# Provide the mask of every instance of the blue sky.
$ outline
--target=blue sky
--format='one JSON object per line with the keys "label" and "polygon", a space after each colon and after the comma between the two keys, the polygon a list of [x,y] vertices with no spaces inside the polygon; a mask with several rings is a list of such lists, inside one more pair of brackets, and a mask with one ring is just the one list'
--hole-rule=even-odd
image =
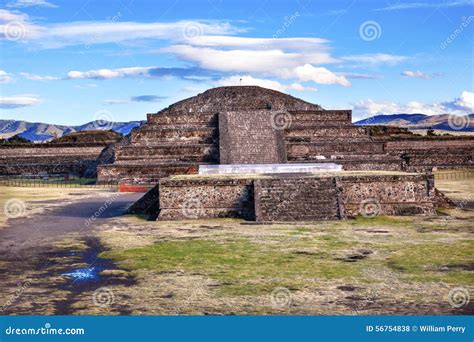
{"label": "blue sky", "polygon": [[474,112],[473,74],[473,50],[474,0],[432,1],[318,1],[314,0],[280,1],[242,1],[214,0],[195,1],[107,0],[2,0],[0,8],[0,118],[73,125],[85,123],[99,118],[117,121],[144,120],[147,113],[155,112],[181,99],[192,96],[209,88],[225,85],[259,85],[279,90],[329,108],[353,109],[355,119],[382,113],[466,114]]}

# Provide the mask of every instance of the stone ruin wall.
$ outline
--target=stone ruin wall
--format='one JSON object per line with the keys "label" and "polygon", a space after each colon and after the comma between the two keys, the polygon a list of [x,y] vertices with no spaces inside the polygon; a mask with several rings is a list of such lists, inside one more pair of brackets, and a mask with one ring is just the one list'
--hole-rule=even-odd
{"label": "stone ruin wall", "polygon": [[282,221],[327,220],[341,219],[369,213],[375,208],[378,215],[397,215],[434,214],[435,193],[433,176],[424,174],[418,175],[380,175],[313,177],[304,176],[263,178],[259,179],[215,179],[211,178],[191,179],[175,179],[169,178],[161,180],[159,184],[159,219],[170,220],[227,217],[240,217],[260,221]]}
{"label": "stone ruin wall", "polygon": [[17,175],[33,175],[72,174],[82,176],[90,166],[94,164],[104,148],[104,145],[82,146],[78,146],[74,144],[52,145],[14,146],[0,146],[0,175],[6,176]]}
{"label": "stone ruin wall", "polygon": [[219,138],[220,164],[251,164],[257,162],[263,164],[277,164],[286,162],[286,153],[284,149],[282,132],[274,129],[272,125],[268,111],[262,110],[260,111],[234,111],[224,112],[219,114]]}
{"label": "stone ruin wall", "polygon": [[391,154],[398,155],[404,160],[403,169],[410,172],[423,172],[434,168],[441,169],[450,169],[474,167],[474,137],[461,137],[450,136],[446,137],[432,137],[403,139],[386,141],[386,151]]}
{"label": "stone ruin wall", "polygon": [[252,219],[254,215],[253,202],[253,181],[245,179],[223,180],[200,180],[184,179],[179,181],[175,181],[168,179],[161,179],[159,185],[159,205],[160,211],[159,218],[171,220],[178,219],[213,218],[224,217],[240,217]]}

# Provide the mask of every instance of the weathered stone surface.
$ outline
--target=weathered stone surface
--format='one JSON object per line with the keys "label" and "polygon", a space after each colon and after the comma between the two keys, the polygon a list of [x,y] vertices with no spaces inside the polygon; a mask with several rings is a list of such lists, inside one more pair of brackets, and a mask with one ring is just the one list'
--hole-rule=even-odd
{"label": "weathered stone surface", "polygon": [[55,174],[73,174],[83,176],[88,167],[96,161],[105,146],[103,145],[82,146],[66,145],[54,145],[47,144],[43,145],[0,146],[0,175],[22,175]]}
{"label": "weathered stone surface", "polygon": [[219,115],[219,137],[220,159],[220,164],[270,164],[283,163],[286,159],[286,154],[283,145],[282,132],[275,129],[272,123],[272,112],[268,110],[255,110],[253,111],[242,110],[238,111],[221,112]]}
{"label": "weathered stone surface", "polygon": [[435,192],[433,175],[422,174],[389,173],[385,174],[353,172],[352,173],[312,175],[276,175],[261,177],[256,176],[212,177],[183,176],[161,179],[159,185],[159,219],[176,220],[182,219],[228,217],[242,217],[259,221],[278,221],[335,220],[355,216],[434,214],[438,200]]}
{"label": "weathered stone surface", "polygon": [[296,111],[321,110],[322,108],[318,105],[310,103],[286,94],[281,93],[277,91],[256,86],[232,86],[230,87],[221,87],[208,90],[203,93],[191,98],[180,101],[172,105],[158,113],[194,113],[207,112],[216,113],[224,111],[247,110],[292,110]]}
{"label": "weathered stone surface", "polygon": [[277,173],[303,173],[326,172],[333,172],[342,171],[342,166],[332,163],[307,163],[305,164],[243,164],[221,165],[200,165],[198,173],[202,175],[208,175],[212,174],[216,175],[223,174],[262,174],[268,173],[272,174]]}
{"label": "weathered stone surface", "polygon": [[[233,164],[338,162],[346,170],[426,171],[435,168],[457,168],[473,166],[474,139],[462,137],[416,137],[407,130],[395,127],[375,126],[354,126],[351,122],[351,110],[324,110],[318,106],[275,91],[257,87],[244,87],[224,87],[211,89],[197,96],[181,101],[155,114],[148,114],[148,123],[133,131],[130,144],[116,149],[116,157],[113,165],[99,166],[98,174],[100,180],[123,180],[135,178],[152,181],[178,173],[189,173],[196,170],[199,164]],[[278,119],[273,118],[275,113],[281,114]],[[321,155],[327,159],[321,162]]]}

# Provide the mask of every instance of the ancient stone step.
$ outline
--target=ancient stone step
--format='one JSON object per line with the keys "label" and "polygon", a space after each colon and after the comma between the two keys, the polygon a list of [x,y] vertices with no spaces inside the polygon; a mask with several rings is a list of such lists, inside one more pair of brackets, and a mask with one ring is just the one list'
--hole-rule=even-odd
{"label": "ancient stone step", "polygon": [[331,142],[313,142],[309,143],[286,143],[287,159],[289,160],[293,158],[307,158],[316,159],[316,156],[324,155],[325,156],[339,154],[350,154],[371,153],[379,154],[384,153],[384,144],[377,142],[352,142],[348,144],[343,143],[335,144]]}
{"label": "ancient stone step", "polygon": [[198,155],[188,155],[174,156],[160,156],[162,155],[148,157],[140,156],[122,156],[114,162],[117,164],[124,165],[148,165],[149,163],[156,164],[161,164],[165,165],[170,164],[183,162],[188,163],[197,163],[195,164],[203,163],[207,163],[216,161],[216,156],[211,154],[211,155],[200,154]]}
{"label": "ancient stone step", "polygon": [[310,121],[316,122],[320,121],[325,123],[332,122],[344,122],[350,124],[352,120],[352,114],[351,110],[322,110],[320,111],[288,111],[291,115],[292,122],[296,123],[299,122],[312,122]]}
{"label": "ancient stone step", "polygon": [[355,138],[367,141],[370,141],[370,137],[366,133],[364,128],[355,126],[328,126],[326,125],[322,126],[312,125],[312,127],[292,126],[285,130],[285,139],[288,141],[295,141],[328,140],[329,136],[331,140],[338,139]]}
{"label": "ancient stone step", "polygon": [[[328,139],[328,136],[323,135],[307,136],[295,136],[285,137],[285,142],[289,144],[294,143],[314,143],[318,144],[325,143],[331,141],[335,145],[339,144],[356,143],[368,143],[375,142],[371,138],[365,135],[357,136],[359,135],[352,135],[348,134],[347,136],[335,136]],[[376,141],[380,144],[381,142]]]}
{"label": "ancient stone step", "polygon": [[192,163],[175,163],[171,164],[147,164],[145,168],[144,165],[129,165],[131,164],[122,165],[116,164],[102,165],[98,167],[98,176],[101,181],[117,180],[124,180],[128,179],[135,180],[139,179],[145,182],[150,182],[157,181],[161,178],[177,174],[195,174],[198,170],[198,164]]}
{"label": "ancient stone step", "polygon": [[326,159],[316,159],[305,157],[293,157],[287,160],[288,162],[309,163],[335,163],[343,165],[343,170],[377,170],[396,171],[403,170],[405,166],[404,160],[397,155],[383,154],[372,154],[370,155],[338,155],[330,156]]}
{"label": "ancient stone step", "polygon": [[214,142],[218,137],[218,131],[216,128],[208,127],[184,127],[176,129],[174,128],[156,126],[154,127],[148,127],[144,129],[133,131],[131,135],[131,140],[133,144],[161,144],[167,142],[171,143],[172,142],[210,143]]}
{"label": "ancient stone step", "polygon": [[120,148],[116,150],[116,159],[120,159],[123,157],[127,157],[142,158],[153,157],[165,159],[176,156],[192,156],[207,155],[205,156],[216,155],[218,152],[218,148],[212,144],[184,144],[180,145],[176,144],[172,145],[166,144],[149,147],[150,146],[128,146]]}
{"label": "ancient stone step", "polygon": [[167,124],[196,124],[217,125],[218,121],[218,117],[217,113],[175,113],[171,114],[147,114],[147,121],[148,125]]}

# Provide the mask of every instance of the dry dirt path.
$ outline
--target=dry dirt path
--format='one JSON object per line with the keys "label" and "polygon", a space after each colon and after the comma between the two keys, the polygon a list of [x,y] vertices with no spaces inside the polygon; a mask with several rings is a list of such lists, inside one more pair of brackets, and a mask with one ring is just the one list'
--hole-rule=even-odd
{"label": "dry dirt path", "polygon": [[[0,314],[74,314],[73,304],[78,302],[77,297],[88,291],[92,293],[100,287],[119,284],[125,285],[133,283],[133,279],[114,276],[101,276],[104,270],[119,272],[111,261],[99,258],[98,254],[103,250],[99,239],[94,237],[94,229],[108,220],[120,216],[127,207],[142,195],[134,193],[118,193],[103,191],[82,193],[78,191],[76,197],[60,206],[54,200],[41,202],[45,208],[43,212],[18,218],[10,218],[0,231],[0,290],[3,295],[0,301]],[[118,308],[117,314],[127,314],[127,308]],[[87,305],[95,305],[91,299]],[[94,221],[88,219],[96,217]]]}

